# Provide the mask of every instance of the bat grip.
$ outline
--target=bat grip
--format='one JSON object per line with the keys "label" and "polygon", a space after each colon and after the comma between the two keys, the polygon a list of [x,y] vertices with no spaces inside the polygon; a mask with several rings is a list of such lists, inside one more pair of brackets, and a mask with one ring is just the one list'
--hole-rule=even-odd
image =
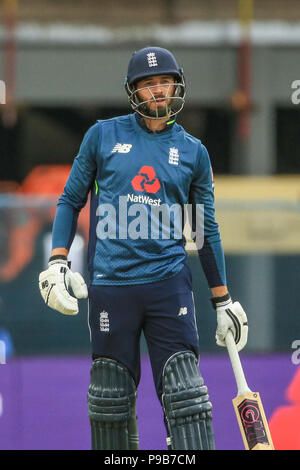
{"label": "bat grip", "polygon": [[232,332],[229,330],[226,336],[225,340],[232,367],[236,381],[238,391],[238,395],[244,395],[251,392],[248,386],[244,373],[242,366],[237,348],[234,340]]}

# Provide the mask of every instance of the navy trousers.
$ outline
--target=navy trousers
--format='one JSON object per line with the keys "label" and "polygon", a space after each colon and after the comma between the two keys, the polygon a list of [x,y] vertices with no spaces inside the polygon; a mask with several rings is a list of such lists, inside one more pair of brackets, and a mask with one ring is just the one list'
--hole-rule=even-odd
{"label": "navy trousers", "polygon": [[126,286],[118,286],[90,285],[89,290],[89,324],[93,358],[100,356],[108,357],[116,360],[126,366],[133,377],[137,387],[140,379],[140,341],[142,330],[147,344],[157,394],[160,399],[162,392],[162,374],[165,363],[176,352],[191,350],[199,357],[199,341],[196,323],[191,274],[186,264],[177,275],[169,279],[152,283]]}

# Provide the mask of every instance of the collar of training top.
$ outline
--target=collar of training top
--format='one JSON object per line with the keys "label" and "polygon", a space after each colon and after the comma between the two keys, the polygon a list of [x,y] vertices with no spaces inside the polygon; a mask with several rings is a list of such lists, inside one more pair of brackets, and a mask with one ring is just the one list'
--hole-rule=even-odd
{"label": "collar of training top", "polygon": [[151,134],[156,133],[163,133],[170,130],[174,125],[176,121],[177,120],[173,118],[169,121],[168,121],[166,126],[164,129],[157,131],[151,131],[146,125],[143,117],[136,112],[135,114],[135,118],[140,127],[145,131]]}

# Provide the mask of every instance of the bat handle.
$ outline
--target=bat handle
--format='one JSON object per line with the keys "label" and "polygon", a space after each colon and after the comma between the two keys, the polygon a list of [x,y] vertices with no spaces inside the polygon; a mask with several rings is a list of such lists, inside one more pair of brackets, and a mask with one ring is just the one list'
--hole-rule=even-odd
{"label": "bat handle", "polygon": [[236,381],[238,391],[238,395],[245,395],[251,391],[248,386],[244,373],[237,348],[234,340],[232,332],[229,330],[226,336],[225,340],[232,367]]}

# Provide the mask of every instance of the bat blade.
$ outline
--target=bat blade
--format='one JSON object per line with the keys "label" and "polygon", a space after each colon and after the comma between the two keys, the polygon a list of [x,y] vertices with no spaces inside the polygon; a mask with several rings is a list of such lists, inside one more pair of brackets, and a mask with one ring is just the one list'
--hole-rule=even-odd
{"label": "bat blade", "polygon": [[251,392],[244,395],[240,395],[232,400],[242,436],[245,448],[248,450],[274,450],[274,446],[272,440],[268,424],[260,396],[258,392]]}

